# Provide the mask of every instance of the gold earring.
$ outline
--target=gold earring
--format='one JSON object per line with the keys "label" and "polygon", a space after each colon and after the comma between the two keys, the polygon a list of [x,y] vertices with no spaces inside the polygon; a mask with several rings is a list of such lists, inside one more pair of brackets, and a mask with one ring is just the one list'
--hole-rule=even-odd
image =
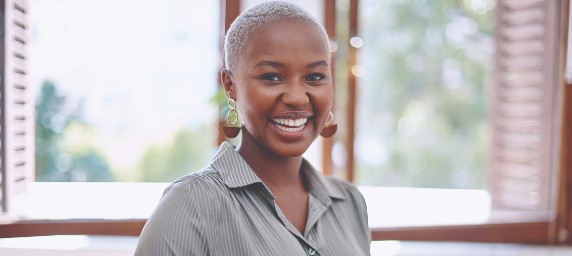
{"label": "gold earring", "polygon": [[238,135],[240,131],[240,127],[236,125],[238,122],[238,114],[236,110],[236,102],[234,99],[230,98],[227,101],[229,109],[226,118],[227,125],[223,126],[223,132],[226,137],[230,138],[234,138]]}
{"label": "gold earring", "polygon": [[320,134],[322,137],[327,138],[331,137],[336,133],[337,129],[337,124],[334,123],[334,116],[332,112],[330,110],[328,117],[327,122],[326,120],[326,125],[323,129]]}

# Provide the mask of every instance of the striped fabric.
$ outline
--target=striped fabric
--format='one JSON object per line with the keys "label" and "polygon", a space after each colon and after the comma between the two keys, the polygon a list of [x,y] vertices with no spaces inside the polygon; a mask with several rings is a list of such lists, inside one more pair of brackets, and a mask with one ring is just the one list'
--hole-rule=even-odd
{"label": "striped fabric", "polygon": [[257,255],[283,255],[287,256],[300,255],[333,255],[350,256],[369,255],[370,237],[367,220],[366,204],[360,192],[353,185],[328,177],[324,177],[318,174],[305,159],[301,169],[309,185],[309,202],[307,224],[303,235],[288,220],[275,202],[272,194],[232,146],[226,142],[221,145],[210,166],[200,171],[181,178],[168,187],[154,212],[146,224],[139,240],[135,255],[219,255],[223,256],[236,255],[244,256]]}

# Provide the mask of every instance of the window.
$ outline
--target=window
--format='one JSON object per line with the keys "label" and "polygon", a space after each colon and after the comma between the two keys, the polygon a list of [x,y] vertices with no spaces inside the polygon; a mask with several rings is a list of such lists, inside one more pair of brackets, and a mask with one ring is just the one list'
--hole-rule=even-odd
{"label": "window", "polygon": [[359,4],[359,34],[350,41],[352,46],[358,48],[357,65],[351,68],[352,74],[357,76],[357,102],[355,146],[356,166],[356,183],[364,185],[403,187],[485,189],[486,161],[490,138],[489,123],[489,97],[488,92],[494,49],[492,30],[494,22],[494,1],[480,1],[484,6],[471,6],[472,1],[364,1]]}
{"label": "window", "polygon": [[192,2],[179,0],[140,0],[111,1],[87,0],[76,1],[54,0],[31,0],[30,25],[32,29],[29,50],[34,57],[30,59],[30,83],[37,90],[36,124],[36,181],[141,181],[168,182],[206,165],[215,149],[215,134],[210,133],[216,126],[216,106],[211,99],[216,92],[218,67],[217,28],[219,6],[217,1]]}
{"label": "window", "polygon": [[[373,239],[414,240],[450,240],[493,242],[570,243],[568,232],[572,226],[568,197],[572,189],[571,160],[563,156],[570,153],[572,123],[559,120],[570,120],[572,112],[572,86],[562,87],[562,61],[559,57],[565,31],[560,25],[567,26],[569,1],[529,0],[525,1],[499,0],[495,4],[490,1],[467,0],[455,2],[414,1],[412,5],[398,1],[324,0],[309,3],[322,9],[324,23],[334,47],[336,86],[336,118],[341,126],[334,140],[321,141],[322,166],[325,173],[360,182],[377,179],[364,171],[368,168],[384,168],[390,157],[372,158],[365,149],[380,150],[379,142],[363,140],[377,136],[383,139],[390,128],[401,132],[402,140],[410,140],[411,136],[420,132],[434,132],[431,126],[419,127],[419,121],[426,121],[436,116],[434,111],[427,111],[435,100],[422,98],[418,84],[441,85],[437,91],[452,99],[461,106],[475,104],[479,110],[479,118],[471,121],[477,127],[467,127],[464,134],[474,137],[475,144],[484,143],[475,149],[477,158],[490,158],[490,166],[477,161],[473,167],[455,165],[447,170],[458,174],[433,180],[444,180],[447,184],[441,186],[419,179],[415,184],[392,173],[397,183],[383,185],[403,186],[412,184],[427,187],[472,188],[478,190],[411,190],[396,188],[382,188],[382,194],[371,194],[370,209],[378,208],[385,212],[391,207],[404,205],[399,201],[392,205],[380,205],[384,199],[392,199],[398,193],[413,198],[421,194],[433,199],[434,195],[464,203],[469,207],[477,199],[489,204],[496,210],[483,212],[485,219],[476,219],[470,224],[447,220],[440,226],[425,226],[421,223],[409,223],[410,227],[381,225],[373,228]],[[367,51],[375,37],[391,31],[391,23],[383,23],[387,16],[375,14],[376,10],[388,12],[393,8],[421,16],[429,14],[427,5],[446,5],[433,10],[450,12],[447,17],[458,20],[459,24],[451,24],[444,31],[450,30],[452,43],[467,42],[467,45],[456,45],[461,49],[474,43],[485,54],[477,56],[473,53],[457,52],[437,61],[425,61],[426,55],[416,53],[401,56],[401,62],[384,63],[382,58],[367,61],[370,56]],[[420,81],[406,82],[413,98],[404,102],[395,102],[398,116],[386,125],[388,110],[368,108],[368,104],[378,107],[375,103],[376,97],[367,98],[379,87],[372,86],[376,73],[384,74],[391,65],[407,67],[417,74],[424,72],[426,68],[436,68],[434,79],[442,82]],[[52,222],[42,224],[42,232],[77,234],[77,227],[82,227],[86,234],[137,234],[145,220],[129,220],[103,223]],[[475,99],[462,94],[486,94],[486,68],[480,66],[474,69],[475,85],[465,81],[466,65],[480,65],[492,57],[495,64],[490,66],[490,118],[481,108],[488,105],[486,97]],[[397,157],[396,169],[406,173],[428,167],[427,159],[414,154]],[[226,29],[245,5],[255,1],[220,1]],[[406,202],[419,208],[413,207],[400,212],[404,215],[429,214],[436,204],[413,205],[413,200],[405,197]],[[424,19],[418,19],[407,29],[427,30],[422,34],[429,40],[436,40],[436,32],[444,40],[447,32],[437,32],[420,25]],[[30,222],[0,226],[0,230],[15,233],[38,234],[38,230],[23,232]],[[496,18],[496,31],[487,35],[493,18],[471,24],[471,18],[480,19],[484,16],[468,17],[482,12]],[[11,186],[10,169],[3,168],[3,195]],[[7,1],[2,13],[11,13],[10,8],[26,10],[26,6]],[[492,35],[497,49],[493,56],[487,56]],[[364,194],[378,193],[380,188],[364,187]],[[4,150],[12,136],[5,134],[1,139]],[[369,25],[377,30],[368,35],[363,29]],[[2,53],[5,59],[11,53],[6,47]],[[422,142],[414,141],[413,146],[427,146]],[[482,122],[490,122],[490,128],[482,128]],[[396,35],[407,30],[393,28]],[[11,124],[12,120],[5,118],[2,125]],[[370,213],[370,218],[386,218],[378,215]],[[455,59],[460,56],[471,61],[465,62]],[[2,161],[11,153],[2,152]],[[455,145],[463,145],[467,141],[459,140]],[[117,231],[117,227],[125,227],[127,231]],[[5,61],[9,65],[15,65],[16,61]],[[486,185],[491,193],[483,193]],[[465,167],[476,172],[464,172]],[[384,46],[375,50],[387,51]],[[457,31],[470,40],[458,36]],[[408,35],[395,38],[405,40]],[[216,82],[216,71],[211,78]],[[496,11],[490,11],[492,3]],[[381,146],[398,145],[403,142]],[[551,89],[540,87],[551,85]]]}
{"label": "window", "polygon": [[[559,100],[554,91],[561,87],[558,47],[560,38],[558,4],[550,1],[500,1],[496,2],[494,43],[496,47],[489,88],[482,84],[487,82],[487,59],[492,58],[491,20],[485,17],[495,4],[491,1],[432,2],[425,1],[339,1],[338,15],[342,15],[342,29],[338,30],[338,55],[343,62],[336,65],[342,73],[342,105],[347,111],[348,132],[341,139],[348,154],[348,163],[340,167],[353,172],[346,176],[370,185],[380,181],[382,185],[463,188],[489,189],[490,199],[477,193],[458,196],[466,191],[448,191],[453,196],[441,201],[427,193],[447,194],[447,190],[418,190],[417,196],[408,196],[416,190],[384,189],[367,204],[386,207],[375,213],[381,216],[414,216],[409,228],[386,226],[374,230],[374,239],[456,240],[471,239],[478,241],[555,241],[551,219],[556,208],[553,191],[559,170],[555,156],[559,154]],[[442,214],[427,222],[416,220],[429,218],[435,207],[444,206],[449,217],[463,215],[463,208],[477,203],[484,200],[485,215],[460,222],[455,217],[442,221]],[[527,231],[527,235],[504,236],[510,229]],[[437,139],[444,129],[450,137]],[[491,107],[491,117],[487,119],[487,113],[488,99]],[[443,148],[456,150],[439,156]],[[447,25],[439,32],[438,23]],[[398,133],[400,137],[390,137],[390,133]],[[437,176],[440,171],[451,174]],[[491,159],[487,165],[484,158]]]}

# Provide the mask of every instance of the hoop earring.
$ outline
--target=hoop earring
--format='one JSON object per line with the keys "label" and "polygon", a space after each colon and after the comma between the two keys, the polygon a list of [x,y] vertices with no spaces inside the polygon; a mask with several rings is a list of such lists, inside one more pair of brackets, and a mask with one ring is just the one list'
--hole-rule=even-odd
{"label": "hoop earring", "polygon": [[334,123],[334,116],[332,112],[330,110],[328,117],[327,122],[326,120],[326,125],[323,129],[320,134],[322,137],[327,138],[331,137],[336,133],[337,129],[337,124]]}
{"label": "hoop earring", "polygon": [[238,123],[238,114],[236,110],[236,101],[230,97],[227,101],[227,102],[229,109],[226,118],[227,125],[223,126],[223,132],[226,137],[230,138],[234,138],[238,135],[240,131],[240,127],[235,125]]}

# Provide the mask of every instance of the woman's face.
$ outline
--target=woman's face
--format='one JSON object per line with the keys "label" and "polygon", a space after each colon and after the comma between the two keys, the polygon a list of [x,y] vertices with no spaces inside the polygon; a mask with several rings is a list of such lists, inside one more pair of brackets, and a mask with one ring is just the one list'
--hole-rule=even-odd
{"label": "woman's face", "polygon": [[254,140],[252,144],[260,146],[264,150],[269,150],[278,156],[289,157],[302,155],[322,130],[333,102],[332,78],[329,63],[329,50],[319,30],[310,24],[298,22],[281,22],[265,25],[251,37],[239,56],[231,75],[223,73],[223,82],[228,95],[236,100],[243,133],[242,140]]}

